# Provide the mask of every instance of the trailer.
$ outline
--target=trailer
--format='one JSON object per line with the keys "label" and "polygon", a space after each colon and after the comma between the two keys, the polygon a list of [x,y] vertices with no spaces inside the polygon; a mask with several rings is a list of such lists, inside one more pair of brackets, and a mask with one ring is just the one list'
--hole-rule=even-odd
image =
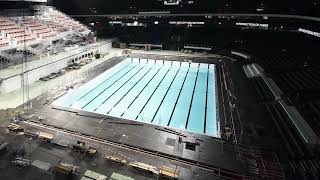
{"label": "trailer", "polygon": [[105,158],[106,159],[111,161],[114,162],[122,164],[122,165],[127,163],[128,162],[124,159],[119,157],[106,155]]}
{"label": "trailer", "polygon": [[36,160],[32,162],[31,165],[32,166],[41,170],[44,171],[48,172],[51,168],[51,164],[47,163],[37,160]]}
{"label": "trailer", "polygon": [[44,141],[47,142],[51,142],[53,139],[53,135],[48,133],[43,132],[39,132],[38,137],[39,139]]}
{"label": "trailer", "polygon": [[112,173],[112,174],[109,180],[133,180],[135,179],[128,176],[125,176],[121,174],[116,173]]}
{"label": "trailer", "polygon": [[37,137],[38,137],[38,132],[37,131],[25,130],[24,133],[25,136],[34,138]]}
{"label": "trailer", "polygon": [[162,177],[170,179],[177,179],[179,175],[180,171],[179,169],[175,168],[175,169],[170,167],[164,166],[163,166],[160,168],[159,175]]}
{"label": "trailer", "polygon": [[151,165],[139,162],[133,162],[128,165],[139,170],[151,173],[158,175],[159,173],[159,172],[155,166],[151,166]]}
{"label": "trailer", "polygon": [[66,148],[69,146],[69,142],[65,140],[58,139],[54,139],[52,142],[53,144]]}
{"label": "trailer", "polygon": [[107,176],[103,175],[93,171],[89,170],[88,170],[84,173],[83,177],[91,180],[107,180]]}

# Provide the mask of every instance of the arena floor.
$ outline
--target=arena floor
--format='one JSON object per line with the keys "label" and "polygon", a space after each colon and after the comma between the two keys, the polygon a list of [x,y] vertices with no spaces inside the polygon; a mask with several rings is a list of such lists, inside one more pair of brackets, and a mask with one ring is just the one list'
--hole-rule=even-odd
{"label": "arena floor", "polygon": [[[60,160],[78,164],[85,169],[90,169],[107,174],[109,173],[101,169],[104,163],[103,156],[106,154],[118,154],[126,158],[129,162],[134,161],[140,161],[150,164],[159,166],[163,165],[176,166],[182,171],[181,179],[214,179],[219,176],[236,178],[244,176],[247,172],[243,161],[239,156],[239,148],[236,144],[227,142],[214,137],[175,128],[159,126],[155,124],[142,123],[138,121],[124,121],[124,119],[112,116],[94,113],[73,108],[58,106],[52,103],[67,92],[65,88],[55,88],[32,100],[32,106],[30,113],[46,118],[41,121],[36,120],[20,124],[28,130],[52,133],[57,141],[66,141],[72,144],[77,140],[81,139],[90,145],[99,148],[100,155],[92,161],[83,159],[79,159],[79,155],[73,154],[70,149],[58,148],[36,142],[30,141],[30,149],[28,149],[28,139],[19,139],[25,144],[27,151],[32,159],[38,159],[46,162],[55,163]],[[248,134],[242,134],[240,127],[246,128],[250,125],[250,121],[254,121],[264,127],[267,127],[266,121],[261,120],[263,113],[253,97],[242,99],[252,93],[249,86],[241,73],[241,67],[234,66],[230,71],[233,77],[237,79],[235,86],[238,88],[238,96],[242,104],[240,111],[241,116],[244,120],[242,125],[236,124],[237,129],[234,131],[238,141],[250,144],[268,143],[268,140],[276,140],[273,134],[257,138],[261,131],[257,132],[255,136]],[[229,105],[222,103],[227,101],[225,94],[222,90],[225,89],[221,74],[223,69],[221,58],[204,56],[184,56],[176,52],[147,52],[145,53],[136,53],[131,55],[132,58],[155,59],[159,59],[169,61],[180,61],[191,60],[196,63],[217,64],[217,93],[219,98],[218,105],[220,108],[218,114],[222,125],[228,124],[232,112]],[[72,78],[72,85],[77,89],[109,69],[116,66],[126,58],[119,56],[102,62],[98,65],[88,71],[80,72],[77,77],[81,76],[83,78]],[[108,163],[107,167],[110,167],[110,171],[121,172],[137,178],[154,179],[155,177],[140,173],[135,176],[130,169],[124,169]],[[10,171],[6,172],[5,177],[12,175],[15,171],[10,164],[4,164],[0,167],[9,167]],[[194,141],[196,144],[195,149],[190,149],[186,142]],[[9,122],[8,117],[3,120],[3,130]],[[87,163],[99,164],[98,168]],[[6,136],[8,136],[7,132],[1,131]],[[12,143],[18,142],[15,137]],[[236,118],[234,123],[239,123]],[[237,83],[241,80],[241,86]],[[182,137],[182,142],[178,140]]]}

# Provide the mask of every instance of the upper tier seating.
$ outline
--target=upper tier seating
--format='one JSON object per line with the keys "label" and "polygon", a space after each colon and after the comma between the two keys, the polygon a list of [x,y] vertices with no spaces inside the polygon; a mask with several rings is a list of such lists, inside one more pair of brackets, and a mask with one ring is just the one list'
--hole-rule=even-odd
{"label": "upper tier seating", "polygon": [[89,28],[65,14],[58,11],[50,7],[46,7],[48,8],[44,8],[40,15],[35,16],[21,17],[10,17],[0,16],[0,47],[4,47],[17,44],[20,44],[24,42],[33,42],[37,43],[39,41],[48,39],[53,40],[52,38],[59,38],[76,32],[86,34],[91,31]]}
{"label": "upper tier seating", "polygon": [[0,31],[5,31],[3,32],[8,33],[12,32],[12,33],[21,31],[20,27],[13,22],[8,19],[9,18],[4,17],[0,17]]}
{"label": "upper tier seating", "polygon": [[53,11],[49,11],[48,16],[52,18],[50,20],[46,20],[47,24],[48,24],[54,27],[59,29],[59,31],[64,29],[60,27],[68,27],[68,29],[78,32],[82,32],[89,31],[89,29],[85,26],[79,22],[60,12],[55,10],[51,10]]}
{"label": "upper tier seating", "polygon": [[244,46],[236,46],[235,49],[245,52],[254,56],[254,58],[245,63],[257,63],[264,69],[266,74],[274,80],[284,94],[284,99],[290,104],[296,107],[317,135],[320,136],[320,89],[320,64],[318,61],[319,57],[317,48],[315,48],[320,46],[307,40],[291,34],[281,34],[282,37],[275,37],[273,33],[271,38],[267,36],[260,40],[264,42],[263,44],[251,39]]}
{"label": "upper tier seating", "polygon": [[[5,17],[1,17],[0,19],[0,23],[1,25],[0,30],[5,34],[7,38],[11,40],[15,40],[18,44],[25,42],[33,41],[36,40],[36,36],[24,28],[19,26],[14,22],[9,19],[10,18]],[[6,43],[8,43],[7,45],[10,43],[8,42]]]}
{"label": "upper tier seating", "polygon": [[45,24],[41,22],[43,21],[38,20],[34,20],[30,19],[29,20],[25,20],[20,22],[22,25],[23,26],[30,30],[38,37],[40,37],[44,39],[47,38],[54,37],[58,34],[54,32]]}
{"label": "upper tier seating", "polygon": [[49,20],[44,21],[45,25],[46,24],[55,31],[59,33],[60,33],[68,31],[68,28],[62,25],[58,24],[53,21]]}
{"label": "upper tier seating", "polygon": [[4,47],[8,46],[10,41],[7,39],[3,37],[0,37],[0,47]]}

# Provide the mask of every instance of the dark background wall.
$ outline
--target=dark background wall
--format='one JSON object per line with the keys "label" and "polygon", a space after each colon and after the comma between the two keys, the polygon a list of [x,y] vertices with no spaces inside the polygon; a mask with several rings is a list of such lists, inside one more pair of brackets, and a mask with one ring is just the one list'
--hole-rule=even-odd
{"label": "dark background wall", "polygon": [[[320,16],[320,0],[257,0],[207,0],[193,0],[193,4],[189,5],[186,0],[180,6],[164,6],[161,0],[107,0],[53,0],[53,5],[65,12],[72,14],[95,14],[134,13],[141,11],[170,10],[170,11],[179,13],[184,12],[214,12],[218,13],[233,12],[252,13],[269,13],[292,14],[296,14],[314,16]],[[261,8],[265,11],[258,12],[256,8]]]}

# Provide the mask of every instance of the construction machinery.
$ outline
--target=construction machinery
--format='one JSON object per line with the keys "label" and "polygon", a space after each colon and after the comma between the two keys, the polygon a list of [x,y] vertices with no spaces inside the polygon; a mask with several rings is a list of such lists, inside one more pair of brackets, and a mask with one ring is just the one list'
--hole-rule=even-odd
{"label": "construction machinery", "polygon": [[10,125],[8,127],[9,131],[17,133],[22,132],[23,132],[24,129],[20,126],[14,123],[10,123]]}
{"label": "construction machinery", "polygon": [[97,149],[92,147],[88,147],[90,148],[86,149],[86,154],[89,156],[93,156],[97,155]]}
{"label": "construction machinery", "polygon": [[60,162],[55,166],[54,165],[53,170],[56,174],[57,173],[65,175],[68,175],[77,174],[78,172],[79,167],[74,165]]}
{"label": "construction machinery", "polygon": [[73,151],[74,150],[81,153],[86,152],[85,142],[79,141],[78,140],[76,144],[73,144],[72,149],[73,147]]}

